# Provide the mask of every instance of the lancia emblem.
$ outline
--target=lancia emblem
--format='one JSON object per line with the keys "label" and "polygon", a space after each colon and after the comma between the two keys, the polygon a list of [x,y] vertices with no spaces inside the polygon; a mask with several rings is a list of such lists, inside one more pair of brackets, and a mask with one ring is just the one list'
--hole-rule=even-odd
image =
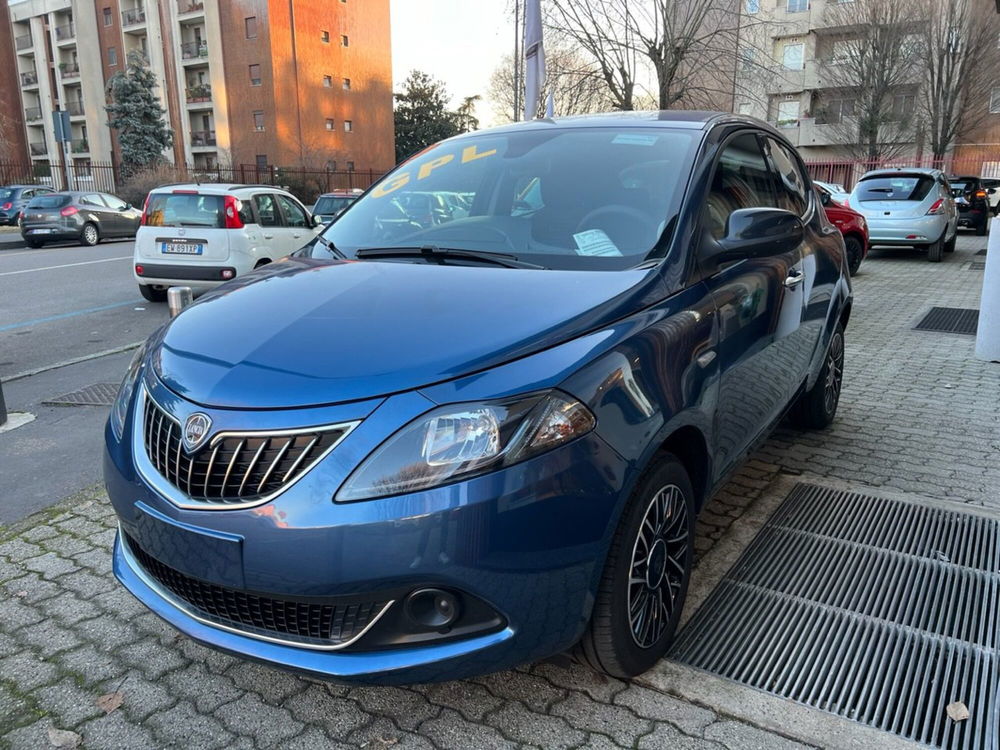
{"label": "lancia emblem", "polygon": [[185,450],[189,453],[193,452],[199,448],[207,437],[211,426],[211,419],[206,415],[202,413],[194,413],[189,416],[185,423],[183,433],[183,443]]}

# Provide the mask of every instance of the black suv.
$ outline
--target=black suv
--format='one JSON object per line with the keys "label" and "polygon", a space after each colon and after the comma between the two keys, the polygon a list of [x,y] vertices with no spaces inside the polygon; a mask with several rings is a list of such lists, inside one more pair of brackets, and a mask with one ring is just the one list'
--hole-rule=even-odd
{"label": "black suv", "polygon": [[982,236],[987,234],[989,220],[991,213],[989,195],[995,193],[996,189],[992,187],[986,187],[982,178],[973,176],[957,176],[948,178],[958,213],[958,223],[959,227],[975,228],[977,235]]}

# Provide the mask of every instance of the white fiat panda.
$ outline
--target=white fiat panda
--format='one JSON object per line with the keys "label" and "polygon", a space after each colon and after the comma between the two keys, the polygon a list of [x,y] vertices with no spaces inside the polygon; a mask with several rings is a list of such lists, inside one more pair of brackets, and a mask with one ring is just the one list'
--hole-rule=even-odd
{"label": "white fiat panda", "polygon": [[148,194],[134,246],[134,274],[142,296],[149,301],[165,302],[167,287],[182,285],[200,289],[216,286],[250,270],[287,255],[304,246],[322,227],[298,200],[286,191],[273,186],[228,184],[179,184],[159,187]]}

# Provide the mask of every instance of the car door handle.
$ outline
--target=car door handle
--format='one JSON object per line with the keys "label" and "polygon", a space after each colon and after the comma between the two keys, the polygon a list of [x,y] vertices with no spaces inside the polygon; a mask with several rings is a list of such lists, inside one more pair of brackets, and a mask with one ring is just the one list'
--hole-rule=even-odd
{"label": "car door handle", "polygon": [[792,271],[783,283],[786,288],[793,288],[799,285],[805,280],[805,276],[800,271]]}
{"label": "car door handle", "polygon": [[266,239],[273,239],[273,234],[263,234],[263,238]]}

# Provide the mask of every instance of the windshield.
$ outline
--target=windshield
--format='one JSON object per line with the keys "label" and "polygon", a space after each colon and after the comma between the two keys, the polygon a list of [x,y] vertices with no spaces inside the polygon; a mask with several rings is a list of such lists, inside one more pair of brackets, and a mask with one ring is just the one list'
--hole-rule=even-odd
{"label": "windshield", "polygon": [[859,201],[921,201],[927,196],[934,184],[934,180],[930,177],[925,175],[903,175],[879,176],[861,179],[855,189]]}
{"label": "windshield", "polygon": [[355,199],[351,197],[339,197],[328,196],[319,198],[312,213],[320,215],[333,215],[347,207]]}
{"label": "windshield", "polygon": [[68,204],[70,200],[70,196],[57,194],[47,194],[49,195],[40,196],[33,198],[28,205],[28,209],[37,209],[60,208]]}
{"label": "windshield", "polygon": [[969,189],[968,184],[963,182],[953,182],[955,181],[949,183],[951,188],[951,193],[953,197],[962,197]]}
{"label": "windshield", "polygon": [[654,252],[666,252],[701,131],[645,128],[573,128],[536,130],[467,138],[437,145],[401,165],[367,193],[322,234],[349,257],[360,248],[422,246],[512,254],[523,261],[549,268],[608,270],[635,266]]}
{"label": "windshield", "polygon": [[146,224],[150,226],[180,227],[185,226],[210,227],[225,227],[223,196],[217,195],[203,195],[186,193],[154,193],[149,196]]}

